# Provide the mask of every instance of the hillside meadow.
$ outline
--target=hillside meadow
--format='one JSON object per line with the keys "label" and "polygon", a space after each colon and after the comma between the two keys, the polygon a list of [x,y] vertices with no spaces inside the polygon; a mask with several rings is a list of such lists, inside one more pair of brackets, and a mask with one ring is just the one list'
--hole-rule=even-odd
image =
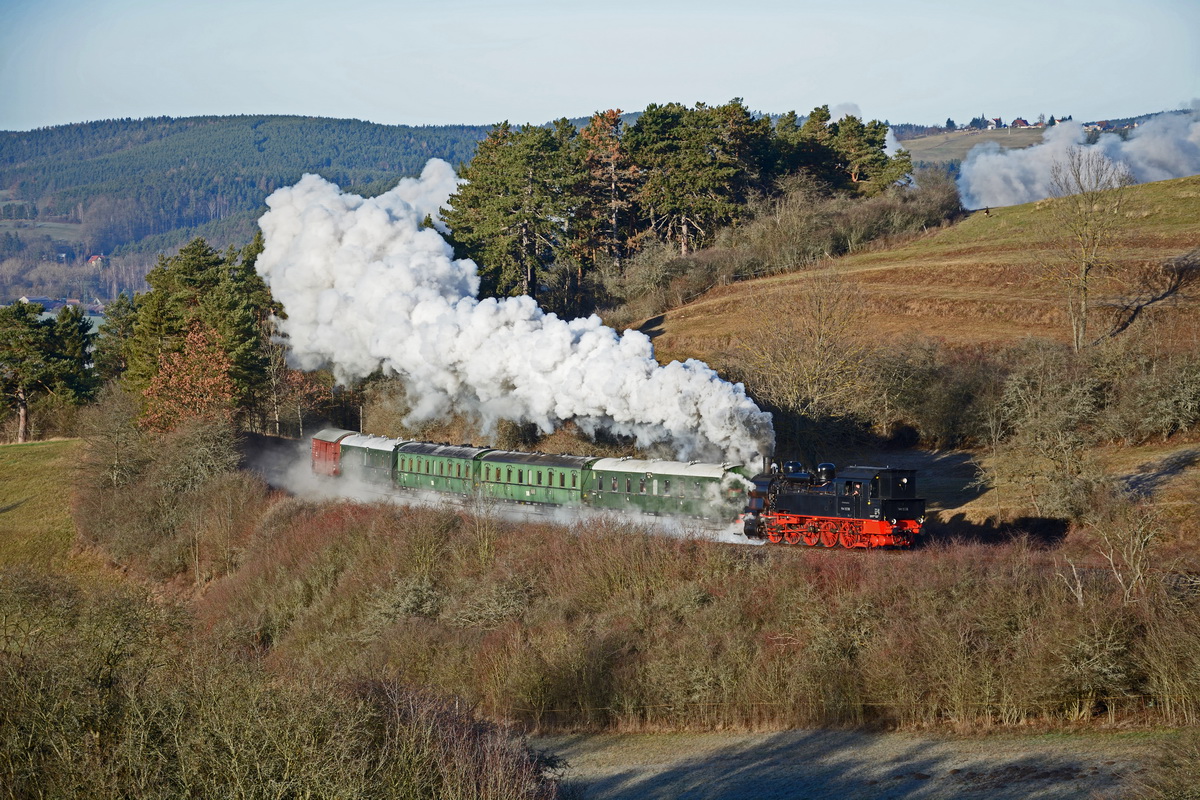
{"label": "hillside meadow", "polygon": [[[806,286],[829,274],[854,282],[865,295],[866,309],[861,332],[877,341],[895,341],[920,336],[935,338],[954,345],[1009,343],[1035,337],[1068,343],[1070,332],[1059,285],[1049,277],[1043,264],[1058,240],[1047,209],[1050,200],[974,213],[957,223],[899,243],[886,242],[825,263],[822,267],[716,287],[695,301],[668,311],[650,325],[660,361],[684,357],[719,360],[720,351],[757,328],[794,326],[781,299],[806,291]],[[1116,267],[1109,282],[1099,281],[1097,318],[1104,318],[1104,303],[1113,304],[1138,292],[1140,275],[1200,247],[1200,175],[1131,187],[1111,257]],[[1147,309],[1168,345],[1195,348],[1200,328],[1196,301],[1183,292]]]}
{"label": "hillside meadow", "polygon": [[1024,129],[1007,128],[991,131],[961,130],[904,140],[900,143],[901,147],[909,151],[915,163],[946,163],[954,161],[963,161],[972,148],[988,142],[993,142],[1005,149],[1017,149],[1041,144],[1045,130],[1028,128]]}

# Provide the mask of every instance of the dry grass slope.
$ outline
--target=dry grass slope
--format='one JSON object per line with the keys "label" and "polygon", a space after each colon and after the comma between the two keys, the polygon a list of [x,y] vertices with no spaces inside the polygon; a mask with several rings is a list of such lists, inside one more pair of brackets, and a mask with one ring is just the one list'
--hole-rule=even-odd
{"label": "dry grass slope", "polygon": [[[867,297],[870,329],[882,342],[916,334],[936,338],[951,344],[1010,344],[1032,336],[1068,342],[1069,327],[1054,283],[1045,277],[1038,260],[1053,244],[1046,226],[1046,202],[976,212],[957,224],[890,248],[885,246],[827,262],[827,269],[859,282]],[[804,271],[718,287],[688,305],[673,309],[654,321],[655,343],[660,361],[689,357],[716,360],[736,339],[757,327],[789,324],[789,320],[771,312],[777,298],[802,290],[818,271]],[[1200,175],[1133,187],[1115,260],[1123,274],[1161,263],[1200,246]],[[1200,308],[1195,301],[1179,300],[1149,315],[1167,339],[1194,342]],[[1128,288],[1115,283],[1105,287],[1110,297]]]}
{"label": "dry grass slope", "polygon": [[1004,149],[1018,149],[1040,144],[1043,137],[1043,131],[1039,129],[1010,129],[990,131],[958,131],[902,141],[901,146],[909,151],[915,162],[943,163],[964,160],[971,149],[986,142],[994,142]]}

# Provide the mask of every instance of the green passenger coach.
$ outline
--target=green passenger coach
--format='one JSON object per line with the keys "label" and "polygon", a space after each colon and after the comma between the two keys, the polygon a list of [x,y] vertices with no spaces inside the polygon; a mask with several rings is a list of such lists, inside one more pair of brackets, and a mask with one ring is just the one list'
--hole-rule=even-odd
{"label": "green passenger coach", "polygon": [[740,468],[704,463],[626,458],[600,458],[591,465],[586,502],[591,507],[644,513],[706,517],[717,511],[725,511],[727,506],[737,512],[745,493],[744,486],[736,476],[740,476]]}
{"label": "green passenger coach", "polygon": [[467,495],[472,493],[477,479],[477,457],[489,449],[418,442],[410,442],[399,447],[396,454],[395,485],[404,488]]}
{"label": "green passenger coach", "polygon": [[586,466],[595,458],[565,455],[552,455],[493,450],[479,457],[480,476],[479,481],[480,491],[483,497],[511,502],[571,506],[580,506]]}
{"label": "green passenger coach", "polygon": [[406,440],[363,434],[351,434],[341,439],[341,462],[340,466],[342,473],[352,478],[375,484],[391,484],[395,463],[395,454],[397,447],[403,445]]}

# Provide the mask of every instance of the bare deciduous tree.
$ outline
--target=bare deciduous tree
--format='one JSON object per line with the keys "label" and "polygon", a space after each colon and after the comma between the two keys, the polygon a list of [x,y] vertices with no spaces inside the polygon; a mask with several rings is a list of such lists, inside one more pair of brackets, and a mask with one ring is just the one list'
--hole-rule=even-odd
{"label": "bare deciduous tree", "polygon": [[1078,352],[1088,344],[1088,323],[1089,297],[1096,276],[1112,267],[1110,251],[1117,236],[1127,187],[1134,183],[1128,167],[1110,159],[1099,150],[1092,148],[1072,147],[1063,159],[1051,167],[1051,191],[1056,200],[1050,206],[1050,220],[1059,244],[1057,253],[1045,264],[1064,290],[1074,349]]}
{"label": "bare deciduous tree", "polygon": [[768,328],[757,330],[743,341],[739,356],[747,384],[754,396],[782,410],[811,415],[843,411],[853,408],[862,391],[866,373],[863,364],[867,343],[862,333],[863,298],[859,286],[829,271],[813,274],[800,290],[778,297],[771,302],[775,322]]}

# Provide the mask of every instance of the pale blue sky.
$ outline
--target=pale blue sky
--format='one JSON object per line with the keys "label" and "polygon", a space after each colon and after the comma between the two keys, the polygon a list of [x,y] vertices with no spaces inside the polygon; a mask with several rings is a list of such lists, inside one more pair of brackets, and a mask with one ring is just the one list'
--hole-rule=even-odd
{"label": "pale blue sky", "polygon": [[412,124],[538,122],[614,107],[638,111],[651,102],[720,103],[740,95],[753,110],[806,112],[816,104],[856,103],[867,118],[931,124],[983,115],[1001,117],[1073,114],[1076,120],[1122,117],[1189,104],[1200,95],[1200,0],[1006,0],[989,4],[972,0],[738,0],[612,0],[608,2],[443,0],[431,2],[367,0],[269,2],[265,0],[0,0],[0,131],[108,118],[212,114],[283,113]]}

